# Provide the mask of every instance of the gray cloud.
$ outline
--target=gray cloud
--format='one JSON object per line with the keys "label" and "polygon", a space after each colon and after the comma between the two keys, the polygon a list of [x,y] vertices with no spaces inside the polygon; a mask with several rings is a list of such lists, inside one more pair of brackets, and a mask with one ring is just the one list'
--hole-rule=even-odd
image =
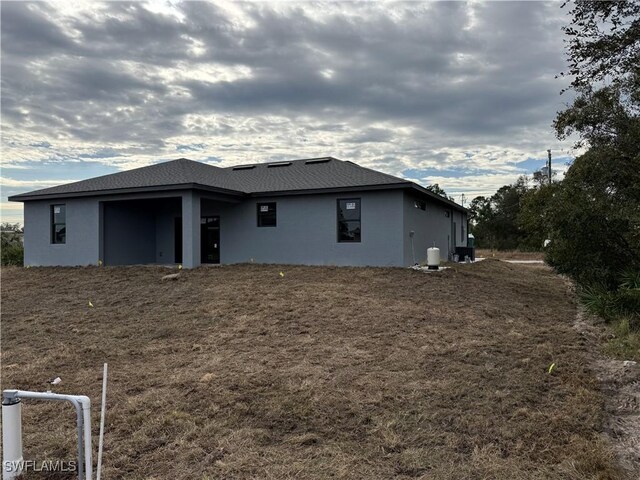
{"label": "gray cloud", "polygon": [[90,158],[114,165],[118,157],[104,156],[104,152],[127,152],[127,161],[143,163],[170,156],[188,145],[205,145],[193,153],[231,163],[311,154],[343,156],[396,174],[409,168],[490,168],[501,174],[515,173],[513,163],[538,156],[554,143],[550,122],[561,105],[558,93],[564,85],[553,78],[564,66],[561,28],[565,14],[556,2],[420,3],[235,3],[231,5],[195,2],[167,3],[161,11],[141,3],[109,2],[64,9],[57,4],[8,2],[2,5],[2,90],[3,144],[18,159],[42,159],[46,152],[67,158]]}
{"label": "gray cloud", "polygon": [[25,2],[5,2],[2,7],[2,49],[3,55],[10,54],[17,55],[24,59],[53,52],[69,52],[75,50],[75,44],[69,36],[62,28],[46,16],[46,12],[51,12],[51,8],[45,4],[32,4]]}

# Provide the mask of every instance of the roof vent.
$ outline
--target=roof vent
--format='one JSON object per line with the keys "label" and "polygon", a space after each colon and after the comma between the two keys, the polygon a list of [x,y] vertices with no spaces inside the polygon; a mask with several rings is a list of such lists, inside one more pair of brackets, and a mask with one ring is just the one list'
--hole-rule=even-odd
{"label": "roof vent", "polygon": [[279,162],[275,163],[271,163],[267,164],[268,169],[269,168],[274,167],[280,167],[289,166],[293,163],[291,162]]}
{"label": "roof vent", "polygon": [[233,167],[232,166],[232,170],[247,170],[255,168],[255,165],[242,165]]}
{"label": "roof vent", "polygon": [[332,159],[329,157],[325,157],[327,158],[322,158],[312,159],[305,161],[305,164],[315,164],[326,163],[330,161]]}

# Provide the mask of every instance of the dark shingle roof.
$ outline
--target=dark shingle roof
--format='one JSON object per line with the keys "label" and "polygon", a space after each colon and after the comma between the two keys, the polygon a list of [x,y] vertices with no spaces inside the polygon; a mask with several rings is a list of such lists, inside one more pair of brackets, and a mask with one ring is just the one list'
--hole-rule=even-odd
{"label": "dark shingle roof", "polygon": [[280,162],[256,164],[248,168],[231,167],[224,170],[230,172],[230,179],[235,188],[247,193],[263,193],[289,191],[309,190],[402,184],[410,183],[403,179],[359,166],[351,162],[338,160],[329,157],[325,159],[296,160],[289,162]]}
{"label": "dark shingle roof", "polygon": [[195,183],[209,184],[227,173],[225,169],[182,158],[177,160],[152,165],[62,185],[34,191],[14,196],[9,199],[19,200],[28,197],[62,195],[67,196],[71,194],[84,193],[112,192],[117,190],[136,189],[153,187],[187,185]]}
{"label": "dark shingle roof", "polygon": [[[34,200],[40,198],[70,197],[144,190],[190,188],[203,188],[236,195],[265,194],[280,192],[293,193],[312,190],[343,189],[357,187],[415,187],[421,190],[425,189],[406,180],[363,167],[348,161],[343,161],[330,157],[258,164],[222,168],[182,158],[176,160],[130,170],[12,196],[8,200],[19,201]],[[461,207],[441,197],[435,197],[460,209]]]}

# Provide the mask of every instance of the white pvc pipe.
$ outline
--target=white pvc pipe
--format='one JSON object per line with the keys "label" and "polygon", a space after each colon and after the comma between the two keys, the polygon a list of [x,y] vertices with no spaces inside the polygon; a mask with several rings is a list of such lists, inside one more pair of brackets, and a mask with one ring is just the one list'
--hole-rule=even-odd
{"label": "white pvc pipe", "polygon": [[93,478],[92,449],[91,428],[90,400],[88,396],[76,396],[83,410],[84,446],[84,455],[85,459],[84,462],[86,474],[85,479],[90,480]]}
{"label": "white pvc pipe", "polygon": [[3,450],[3,457],[2,476],[3,480],[12,480],[16,478],[21,474],[23,467],[22,440],[21,413],[21,403],[18,399],[15,403],[5,404],[2,405],[2,428]]}
{"label": "white pvc pipe", "polygon": [[101,406],[100,428],[99,433],[99,443],[97,465],[96,480],[100,480],[101,476],[103,447],[104,431],[105,414],[106,406],[106,397],[107,379],[108,367],[107,363],[104,363],[103,370],[103,378]]}
{"label": "white pvc pipe", "polygon": [[87,480],[92,480],[92,465],[91,432],[90,401],[89,397],[80,395],[74,395],[58,394],[50,392],[36,392],[16,390],[6,390],[2,392],[5,398],[18,399],[28,399],[62,401],[67,401],[73,404],[76,409],[77,415],[78,441],[78,474],[80,479]]}

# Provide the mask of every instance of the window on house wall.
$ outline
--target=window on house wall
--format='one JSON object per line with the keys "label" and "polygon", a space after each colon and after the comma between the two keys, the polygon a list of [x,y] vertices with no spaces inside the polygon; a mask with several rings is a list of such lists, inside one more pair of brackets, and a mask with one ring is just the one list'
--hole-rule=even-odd
{"label": "window on house wall", "polygon": [[51,205],[51,243],[56,244],[66,244],[66,204],[59,204],[57,205]]}
{"label": "window on house wall", "polygon": [[357,198],[355,199],[338,199],[337,204],[337,216],[338,242],[361,242],[361,200]]}
{"label": "window on house wall", "polygon": [[266,203],[257,203],[257,227],[275,227],[277,223],[276,210],[276,202],[270,202]]}
{"label": "window on house wall", "polygon": [[414,207],[421,210],[426,210],[426,202],[424,201],[418,200],[414,200]]}

